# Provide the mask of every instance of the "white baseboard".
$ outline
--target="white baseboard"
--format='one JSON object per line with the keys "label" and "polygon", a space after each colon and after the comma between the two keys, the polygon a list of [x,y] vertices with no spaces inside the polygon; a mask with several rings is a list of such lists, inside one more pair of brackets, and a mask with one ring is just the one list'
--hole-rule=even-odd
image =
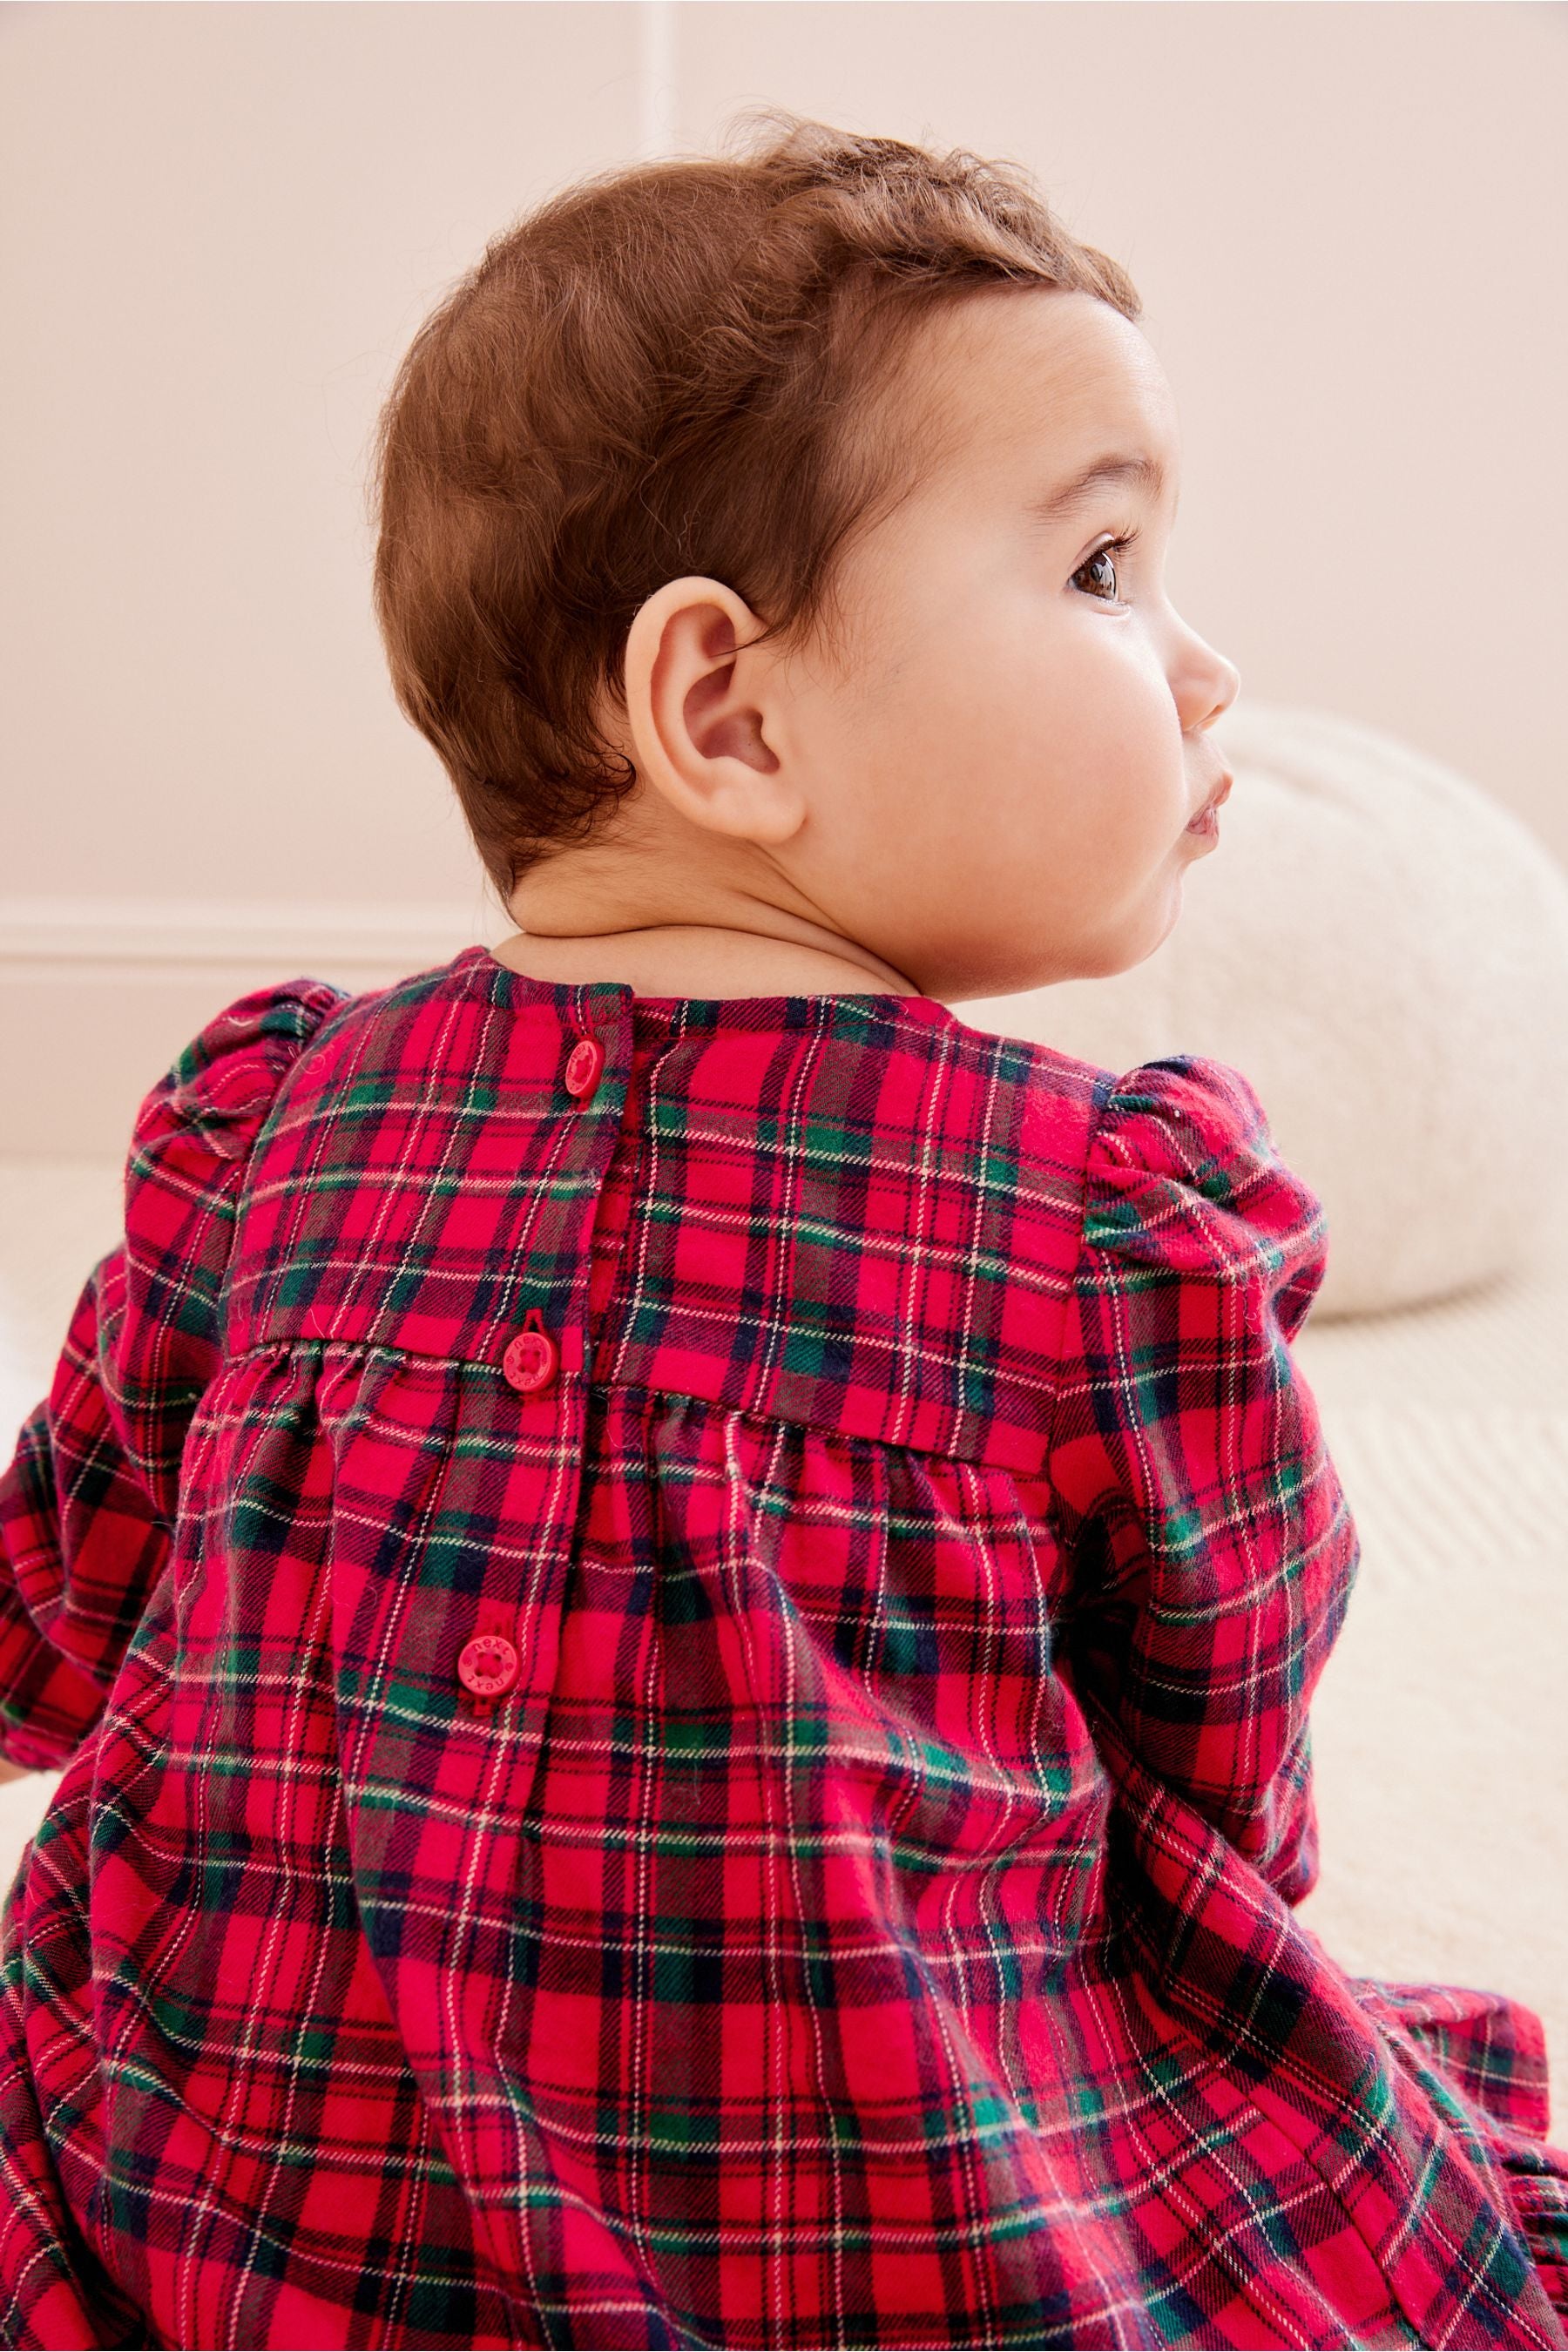
{"label": "white baseboard", "polygon": [[468,905],[404,906],[67,898],[0,900],[0,1156],[13,1159],[123,1160],[139,1104],[192,1036],[228,1002],[270,982],[308,976],[361,992],[445,962],[468,944],[493,945],[516,929],[503,909],[478,887]]}
{"label": "white baseboard", "polygon": [[0,968],[18,963],[77,969],[84,962],[187,967],[306,960],[422,970],[480,939],[489,945],[516,927],[478,891],[470,904],[369,907],[363,904],[163,901],[152,899],[64,898],[0,899]]}

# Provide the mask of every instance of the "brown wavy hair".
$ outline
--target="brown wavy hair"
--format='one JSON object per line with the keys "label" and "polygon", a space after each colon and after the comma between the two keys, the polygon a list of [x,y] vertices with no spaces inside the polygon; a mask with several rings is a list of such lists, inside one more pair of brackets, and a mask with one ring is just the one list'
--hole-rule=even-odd
{"label": "brown wavy hair", "polygon": [[1001,283],[1087,290],[1136,320],[1141,301],[1118,263],[1065,233],[1021,166],[843,131],[778,107],[752,107],[732,118],[721,153],[615,167],[572,184],[499,235],[416,334],[381,411],[374,453],[374,606],[399,708],[442,759],[487,871],[504,900],[540,857],[587,840],[637,778],[601,730],[606,695],[624,710],[625,640],[638,606],[668,579],[695,572],[728,583],[765,624],[756,638],[839,645],[838,569],[852,544],[914,488],[936,446],[899,412],[900,367],[920,322],[940,305]]}

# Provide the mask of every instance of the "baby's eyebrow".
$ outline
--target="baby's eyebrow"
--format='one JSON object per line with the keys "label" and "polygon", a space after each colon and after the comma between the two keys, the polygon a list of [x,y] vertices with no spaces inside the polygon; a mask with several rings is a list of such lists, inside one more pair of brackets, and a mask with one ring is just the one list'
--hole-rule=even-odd
{"label": "baby's eyebrow", "polygon": [[1056,521],[1073,516],[1091,501],[1095,492],[1109,484],[1129,481],[1157,501],[1163,494],[1167,479],[1159,460],[1144,453],[1112,453],[1096,459],[1063,485],[1028,502],[1028,511],[1040,520]]}

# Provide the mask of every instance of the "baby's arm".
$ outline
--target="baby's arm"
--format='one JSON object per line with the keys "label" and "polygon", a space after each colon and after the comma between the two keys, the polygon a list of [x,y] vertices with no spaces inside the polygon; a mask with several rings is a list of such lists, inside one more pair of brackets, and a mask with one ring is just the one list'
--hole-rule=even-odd
{"label": "baby's arm", "polygon": [[96,1265],[78,1298],[47,1397],[21,1429],[9,1467],[0,1475],[0,1750],[10,1779],[18,1770],[61,1766],[96,1719],[153,1578],[167,1555],[168,1533],[155,1496],[155,1470],[147,1450],[161,1423],[148,1417],[122,1349],[126,1310],[125,1248],[123,1243]]}
{"label": "baby's arm", "polygon": [[247,1160],[288,1069],[346,993],[326,982],[299,979],[249,992],[209,1021],[142,1102],[124,1174],[125,1237],[90,1273],[73,1313],[48,1396],[22,1429],[10,1466],[0,1474],[0,1759],[22,1769],[62,1765],[100,1715],[153,1586],[169,1560],[179,1508],[182,1458],[195,1411],[222,1363],[220,1306]]}
{"label": "baby's arm", "polygon": [[1113,1771],[1121,1756],[1177,1794],[1229,1840],[1290,1903],[1310,1890],[1318,1867],[1307,1712],[1311,1694],[1341,1624],[1359,1556],[1354,1525],[1321,1435],[1315,1401],[1289,1349],[1322,1277],[1327,1228],[1317,1197],[1279,1160],[1258,1098],[1241,1076],[1215,1061],[1183,1056],[1140,1066],[1110,1089],[1090,1150],[1084,1234],[1064,1336],[1065,1379],[1049,1459],[1057,1512],[1072,1570],[1061,1631],[1066,1667]]}

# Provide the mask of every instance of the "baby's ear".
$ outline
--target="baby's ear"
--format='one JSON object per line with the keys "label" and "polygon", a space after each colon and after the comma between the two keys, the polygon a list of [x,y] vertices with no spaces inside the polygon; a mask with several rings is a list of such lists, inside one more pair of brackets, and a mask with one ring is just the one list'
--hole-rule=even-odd
{"label": "baby's ear", "polygon": [[628,633],[626,668],[626,714],[637,773],[680,817],[708,832],[773,846],[797,833],[806,813],[804,798],[769,739],[777,727],[768,706],[773,671],[768,658],[752,659],[749,647],[763,627],[743,600],[721,583],[694,574],[667,583],[640,606]]}

